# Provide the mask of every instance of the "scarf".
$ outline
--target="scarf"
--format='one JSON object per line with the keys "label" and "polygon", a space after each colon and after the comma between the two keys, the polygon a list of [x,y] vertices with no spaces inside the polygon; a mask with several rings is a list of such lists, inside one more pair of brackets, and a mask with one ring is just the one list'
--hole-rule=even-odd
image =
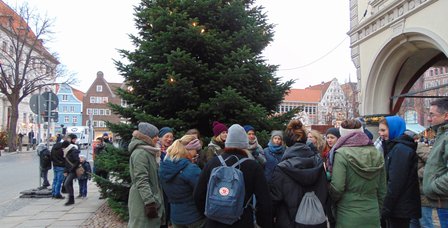
{"label": "scarf", "polygon": [[336,150],[342,147],[355,147],[373,145],[373,143],[364,132],[359,131],[355,131],[341,137],[333,147],[330,151],[327,157],[327,166],[331,174],[334,160],[334,156],[336,152]]}
{"label": "scarf", "polygon": [[73,148],[77,149],[77,146],[73,144],[70,144],[69,146],[63,149],[63,157],[65,158],[68,152]]}
{"label": "scarf", "polygon": [[155,156],[155,157],[157,164],[160,164],[161,158],[161,153],[160,148],[155,147],[148,145],[140,145],[136,148],[140,148],[148,152],[154,156]]}
{"label": "scarf", "polygon": [[258,142],[256,136],[255,139],[253,141],[249,141],[249,145],[248,149],[251,150],[253,150],[257,148],[258,146]]}
{"label": "scarf", "polygon": [[276,145],[271,142],[269,142],[268,145],[269,151],[274,154],[279,154],[283,153],[285,149],[283,145]]}

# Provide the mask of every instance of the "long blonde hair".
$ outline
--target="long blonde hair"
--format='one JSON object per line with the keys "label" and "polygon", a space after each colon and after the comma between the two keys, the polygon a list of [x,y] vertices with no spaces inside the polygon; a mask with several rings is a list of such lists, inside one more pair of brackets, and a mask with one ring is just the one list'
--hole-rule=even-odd
{"label": "long blonde hair", "polygon": [[175,140],[171,146],[167,148],[167,156],[171,158],[174,161],[183,158],[190,158],[190,154],[185,147],[187,145],[192,141],[196,139],[197,139],[197,137],[193,135],[184,135],[182,138]]}
{"label": "long blonde hair", "polygon": [[312,135],[312,137],[316,139],[316,145],[315,145],[319,153],[320,151],[320,154],[323,150],[326,144],[326,143],[321,133],[315,130],[312,130],[308,132]]}

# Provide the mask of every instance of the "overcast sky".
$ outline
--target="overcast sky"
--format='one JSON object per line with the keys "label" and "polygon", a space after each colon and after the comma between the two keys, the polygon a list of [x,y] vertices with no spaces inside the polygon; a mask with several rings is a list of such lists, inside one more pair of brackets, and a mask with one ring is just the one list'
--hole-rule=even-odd
{"label": "overcast sky", "polygon": [[[258,0],[257,3],[264,6],[270,22],[276,25],[274,41],[265,49],[264,56],[268,63],[280,65],[277,75],[283,79],[297,79],[294,88],[302,88],[324,81],[328,81],[336,77],[340,83],[347,82],[350,75],[352,82],[356,80],[355,70],[350,57],[349,39],[346,34],[349,29],[349,0],[317,0],[309,1],[287,0]],[[46,0],[28,1],[30,5],[49,17],[55,19],[53,30],[55,34],[52,42],[47,44],[50,51],[58,53],[59,60],[71,72],[76,73],[80,83],[74,87],[85,92],[94,80],[98,71],[103,71],[107,82],[120,82],[124,79],[116,71],[112,59],[120,59],[116,49],[133,49],[127,34],[137,32],[134,26],[133,5],[139,4],[140,0],[95,0],[91,1],[81,0],[76,1]],[[13,8],[26,0],[5,0]]]}

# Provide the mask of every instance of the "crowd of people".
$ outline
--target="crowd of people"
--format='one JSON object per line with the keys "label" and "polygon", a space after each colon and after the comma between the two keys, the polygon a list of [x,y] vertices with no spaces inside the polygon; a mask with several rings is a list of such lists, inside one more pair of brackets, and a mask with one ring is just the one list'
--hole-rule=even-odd
{"label": "crowd of people", "polygon": [[[338,128],[330,128],[323,135],[316,131],[309,131],[300,120],[291,120],[285,129],[272,131],[270,141],[264,149],[258,144],[255,128],[249,125],[234,124],[229,128],[224,124],[216,121],[212,123],[213,137],[205,147],[197,129],[190,129],[184,136],[174,140],[173,129],[166,127],[160,129],[149,123],[141,122],[135,131],[128,149],[131,153],[129,164],[132,183],[129,195],[129,227],[259,227],[376,227],[398,228],[405,227],[433,227],[432,212],[435,208],[442,228],[448,227],[448,98],[432,101],[428,120],[437,134],[432,149],[419,141],[419,137],[408,131],[404,120],[398,116],[387,116],[379,122],[378,140],[374,143],[373,136],[361,119],[344,120]],[[229,211],[230,206],[235,211],[241,211],[236,218]]]}

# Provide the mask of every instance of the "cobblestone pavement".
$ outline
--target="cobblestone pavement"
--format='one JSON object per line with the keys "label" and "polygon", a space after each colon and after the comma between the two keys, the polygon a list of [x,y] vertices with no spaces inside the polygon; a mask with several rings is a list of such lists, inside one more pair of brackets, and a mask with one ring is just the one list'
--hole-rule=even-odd
{"label": "cobblestone pavement", "polygon": [[[12,210],[0,218],[0,223],[2,228],[17,227],[68,227],[78,227],[95,214],[100,207],[105,204],[105,200],[100,200],[98,189],[94,182],[89,182],[88,187],[88,197],[84,199],[75,199],[75,205],[64,206],[66,200],[58,200],[49,198],[31,199],[16,199],[14,200],[17,205],[17,210]],[[77,183],[74,183],[76,193],[78,192]]]}

